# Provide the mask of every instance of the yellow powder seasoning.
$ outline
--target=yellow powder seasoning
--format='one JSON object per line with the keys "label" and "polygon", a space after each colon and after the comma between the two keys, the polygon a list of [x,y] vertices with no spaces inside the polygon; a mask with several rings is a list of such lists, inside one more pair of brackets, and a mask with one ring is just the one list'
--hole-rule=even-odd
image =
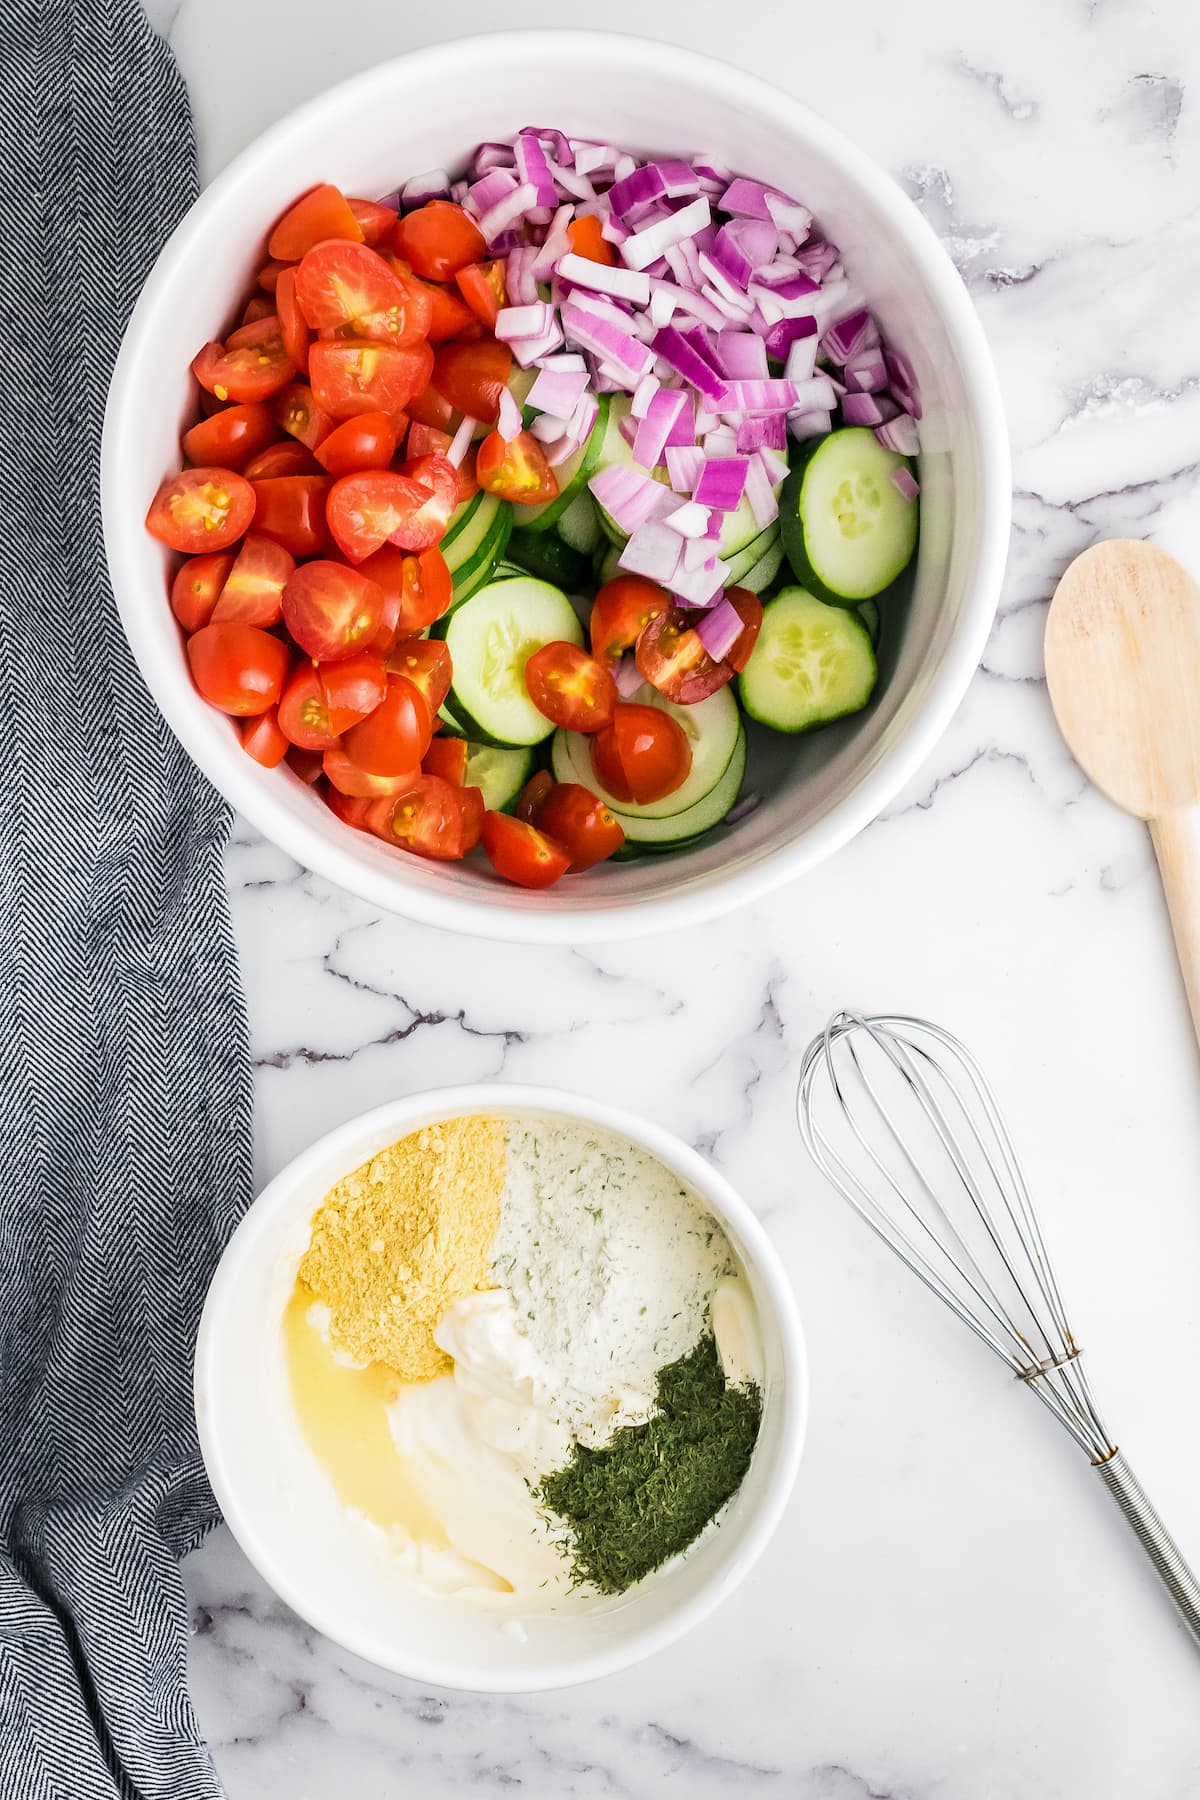
{"label": "yellow powder seasoning", "polygon": [[398,1141],[349,1174],[330,1191],[313,1221],[310,1243],[298,1270],[299,1279],[331,1310],[330,1338],[358,1361],[381,1361],[405,1381],[426,1381],[451,1370],[451,1359],[434,1343],[433,1329],[449,1305],[473,1291],[490,1287],[489,1261],[499,1222],[504,1177],[505,1129],[500,1120],[473,1115],[428,1126]]}

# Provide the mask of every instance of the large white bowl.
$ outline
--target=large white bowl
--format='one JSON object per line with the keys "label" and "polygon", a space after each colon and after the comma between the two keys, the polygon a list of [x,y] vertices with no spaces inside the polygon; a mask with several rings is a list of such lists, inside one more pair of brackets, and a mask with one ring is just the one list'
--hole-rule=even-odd
{"label": "large white bowl", "polygon": [[[350,1121],[312,1146],[279,1174],[251,1206],[226,1249],[208,1293],[198,1336],[195,1367],[196,1410],[202,1451],[214,1492],[232,1532],[260,1573],[295,1610],[330,1638],[387,1670],[438,1685],[492,1692],[520,1692],[565,1686],[615,1671],[663,1647],[704,1617],[748,1572],[774,1530],[791,1493],[803,1445],[808,1407],[807,1363],[794,1298],[776,1253],[749,1207],[703,1157],[654,1124],[585,1098],[538,1087],[477,1085],[416,1094]],[[644,1148],[688,1184],[723,1226],[744,1270],[756,1302],[764,1351],[763,1414],[750,1470],[720,1521],[681,1558],[602,1611],[528,1619],[523,1642],[492,1617],[418,1591],[364,1532],[351,1527],[299,1432],[289,1395],[281,1322],[316,1209],[333,1183],[388,1144],[436,1120],[477,1113],[530,1113],[592,1123]]]}
{"label": "large white bowl", "polygon": [[[982,330],[950,260],[914,207],[876,163],[795,99],[737,69],[675,47],[596,32],[530,31],[461,40],[417,52],[344,83],[293,112],[244,151],[203,194],[165,247],[131,318],[112,382],[103,446],[102,502],[114,589],[133,652],[173,731],[218,788],[266,835],[304,864],[375,904],[438,925],[493,937],[542,941],[625,935],[705,918],[785,881],[829,855],[873,819],[927,755],[965,692],[995,613],[1009,532],[1010,478],[1003,410]],[[187,365],[201,343],[225,329],[261,258],[265,226],[306,186],[327,178],[352,193],[381,194],[414,172],[460,163],[477,141],[506,136],[530,121],[659,152],[706,151],[803,199],[842,248],[853,280],[915,364],[923,397],[922,532],[914,592],[902,629],[884,638],[882,690],[870,710],[846,724],[755,752],[751,779],[766,801],[753,815],[694,851],[603,867],[535,895],[496,880],[486,867],[427,864],[346,827],[288,770],[264,771],[240,750],[232,724],[198,698],[165,596],[168,557],[142,526],[159,479],[179,462],[178,435],[194,402]]]}

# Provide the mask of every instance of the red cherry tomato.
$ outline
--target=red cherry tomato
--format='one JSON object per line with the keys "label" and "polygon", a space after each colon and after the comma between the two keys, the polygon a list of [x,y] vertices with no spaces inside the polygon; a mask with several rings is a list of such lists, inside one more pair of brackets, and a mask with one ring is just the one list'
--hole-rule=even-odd
{"label": "red cherry tomato", "polygon": [[406,445],[407,454],[410,459],[431,455],[445,456],[452,444],[452,435],[443,430],[415,421],[410,425]]}
{"label": "red cherry tomato", "polygon": [[444,200],[432,200],[400,219],[393,234],[393,245],[397,254],[410,264],[417,274],[430,280],[447,281],[453,278],[459,269],[486,256],[486,243],[478,227],[460,206]]}
{"label": "red cherry tomato", "polygon": [[612,724],[591,739],[591,761],[599,782],[615,800],[643,804],[655,802],[678,790],[691,771],[691,749],[686,735],[675,719],[661,709],[647,705],[620,702],[615,709]]}
{"label": "red cherry tomato", "polygon": [[283,595],[283,619],[295,644],[316,661],[339,661],[364,648],[369,647],[378,630],[383,608],[383,593],[372,580],[344,564],[324,559],[301,564],[287,583]]}
{"label": "red cherry tomato", "polygon": [[490,329],[494,327],[500,310],[507,305],[505,281],[505,264],[502,259],[489,262],[474,263],[458,271],[455,276],[456,285],[474,316]]}
{"label": "red cherry tomato", "polygon": [[230,406],[199,422],[183,434],[182,445],[184,456],[194,465],[215,466],[243,471],[248,463],[277,437],[278,432],[270,407],[261,402]]}
{"label": "red cherry tomato", "polygon": [[460,860],[478,843],[484,820],[482,796],[477,788],[458,787],[434,775],[421,775],[393,804],[389,822],[389,840],[410,852],[436,860]]}
{"label": "red cherry tomato", "polygon": [[361,571],[379,584],[385,595],[383,619],[375,647],[387,657],[396,644],[422,631],[446,613],[452,600],[452,578],[441,552],[435,548],[422,552],[417,556],[407,555],[390,545],[386,545],[360,565]]}
{"label": "red cherry tomato", "polygon": [[387,777],[370,774],[358,767],[341,747],[325,751],[322,761],[323,771],[338,794],[361,799],[377,799],[393,798],[406,791],[419,776],[419,767],[399,775]]}
{"label": "red cherry tomato", "polygon": [[397,442],[397,432],[393,418],[381,412],[361,414],[337,426],[323,439],[314,452],[318,461],[331,475],[338,477],[368,470],[388,468],[395,453]]}
{"label": "red cherry tomato", "polygon": [[414,551],[422,551],[438,543],[444,534],[449,520],[459,503],[460,495],[459,471],[444,455],[434,453],[421,456],[411,456],[403,465],[402,473],[422,486],[430,496],[415,515],[405,520],[403,530],[394,535],[394,541],[403,548]]}
{"label": "red cherry tomato", "polygon": [[253,482],[287,476],[320,474],[320,467],[306,447],[294,439],[287,439],[270,445],[254,457],[245,467],[245,477]]}
{"label": "red cherry tomato", "polygon": [[345,196],[331,184],[319,184],[299,199],[277,222],[268,239],[268,253],[274,260],[297,261],[314,245],[325,239],[343,239],[355,242],[363,242],[364,232]]}
{"label": "red cherry tomato", "polygon": [[482,838],[484,849],[495,870],[510,881],[526,887],[539,889],[549,886],[568,871],[571,859],[567,851],[534,826],[508,814],[488,811],[483,823]]}
{"label": "red cherry tomato", "polygon": [[347,196],[347,203],[362,231],[365,242],[374,245],[386,238],[394,229],[399,215],[394,208],[378,202]]}
{"label": "red cherry tomato", "polygon": [[279,426],[291,437],[313,451],[333,429],[333,421],[317,404],[307,382],[294,381],[281,391],[273,400],[273,410]]}
{"label": "red cherry tomato", "polygon": [[[431,381],[436,391],[450,406],[472,417],[491,424],[499,419],[499,393],[506,384],[512,367],[512,354],[508,347],[494,339],[483,338],[475,342],[442,343],[435,353]],[[442,418],[427,417],[410,406],[411,416],[423,418],[423,422],[439,425],[446,423]]]}
{"label": "red cherry tomato", "polygon": [[327,504],[327,518],[331,532],[342,553],[354,563],[359,563],[389,541],[405,544],[407,526],[422,510],[429,498],[427,489],[406,475],[390,471],[369,471],[339,478],[333,485]]}
{"label": "red cherry tomato", "polygon": [[384,412],[395,416],[405,411],[414,397],[428,384],[434,354],[425,342],[406,348],[364,340],[340,339],[314,342],[309,353],[309,374],[317,401],[333,418],[344,419],[365,413]]}
{"label": "red cherry tomato", "polygon": [[212,613],[213,621],[232,619],[266,628],[276,625],[282,617],[282,596],[284,588],[295,567],[294,559],[288,551],[271,539],[256,533],[249,533],[239,551]]}
{"label": "red cherry tomato", "polygon": [[404,676],[421,692],[433,717],[446,699],[452,681],[452,660],[446,644],[439,640],[413,637],[397,645],[387,660],[388,672]]}
{"label": "red cherry tomato", "polygon": [[571,252],[588,260],[614,267],[618,261],[615,247],[603,237],[601,220],[593,214],[573,219],[566,229]]}
{"label": "red cherry tomato", "polygon": [[240,327],[222,344],[214,342],[204,345],[190,366],[199,384],[219,400],[246,403],[269,399],[293,378],[295,367],[284,346],[278,318],[273,314],[254,323]]}
{"label": "red cherry tomato", "polygon": [[324,695],[316,669],[307,661],[294,668],[288,679],[279,702],[278,717],[280,728],[294,746],[305,751],[322,752],[338,745],[339,739],[331,726]]}
{"label": "red cherry tomato", "polygon": [[597,593],[590,618],[590,636],[593,655],[608,667],[619,661],[624,653],[632,649],[649,621],[670,609],[672,603],[666,589],[638,575],[620,575],[605,583]]}
{"label": "red cherry tomato", "polygon": [[287,646],[264,630],[237,621],[206,625],[188,640],[187,651],[192,677],[199,692],[211,705],[234,716],[251,716],[265,712],[279,701],[288,664]]}
{"label": "red cherry tomato", "polygon": [[624,843],[626,833],[604,801],[587,788],[575,783],[554,783],[538,802],[531,821],[569,853],[572,870],[580,871],[591,867],[613,855]]}
{"label": "red cherry tomato", "polygon": [[434,737],[421,764],[422,773],[436,776],[456,786],[464,785],[467,767],[468,751],[465,740],[443,737]]}
{"label": "red cherry tomato", "polygon": [[171,592],[172,611],[181,627],[190,634],[199,630],[210,622],[213,611],[234,562],[234,554],[226,552],[191,557],[180,566],[173,580]]}
{"label": "red cherry tomato", "polygon": [[523,787],[512,809],[515,816],[529,823],[534,823],[539,806],[555,785],[553,776],[545,769],[536,772]]}
{"label": "red cherry tomato", "polygon": [[423,284],[403,279],[383,257],[364,243],[324,242],[307,251],[296,272],[296,295],[305,319],[313,329],[405,347],[426,337],[433,305]]}
{"label": "red cherry tomato", "polygon": [[425,288],[430,298],[430,319],[427,335],[431,343],[440,343],[458,338],[477,325],[476,316],[456,287],[445,286],[437,283],[428,283]]}
{"label": "red cherry tomato", "polygon": [[763,618],[763,606],[757,595],[743,588],[726,588],[725,597],[734,607],[742,621],[742,632],[727,655],[725,660],[735,672],[741,672],[746,667],[762,626]]}
{"label": "red cherry tomato", "polygon": [[299,305],[297,294],[296,270],[288,266],[279,275],[275,292],[275,305],[279,319],[281,336],[285,350],[297,369],[307,375],[309,352],[313,333]]}
{"label": "red cherry tomato", "polygon": [[246,719],[239,728],[243,749],[264,767],[273,768],[283,761],[289,749],[289,741],[278,725],[277,709],[273,707],[254,718]]}
{"label": "red cherry tomato", "polygon": [[427,386],[410,401],[407,409],[411,420],[418,424],[445,431],[449,438],[457,425],[457,414],[454,406],[431,385]]}
{"label": "red cherry tomato", "polygon": [[320,779],[323,772],[322,757],[320,753],[308,750],[293,744],[288,751],[286,759],[289,767],[306,786],[314,786]]}
{"label": "red cherry tomato", "polygon": [[479,446],[476,465],[476,477],[481,487],[501,498],[526,505],[537,505],[556,498],[559,492],[558,479],[546,460],[545,452],[531,433],[523,430],[507,443],[498,430],[490,433]]}
{"label": "red cherry tomato", "polygon": [[412,683],[402,676],[391,674],[383,701],[369,716],[346,734],[344,748],[355,763],[368,773],[386,776],[398,775],[418,767],[432,737],[432,716],[424,697]]}
{"label": "red cherry tomato", "polygon": [[255,323],[264,318],[270,317],[276,310],[270,299],[264,294],[255,294],[250,298],[243,310],[240,323],[244,325]]}
{"label": "red cherry tomato", "polygon": [[678,608],[673,607],[649,621],[637,639],[636,665],[643,677],[675,704],[692,705],[708,697],[731,679],[734,671],[727,662],[718,663],[710,656],[698,634]]}
{"label": "red cherry tomato", "polygon": [[254,491],[240,474],[217,466],[188,469],[162,481],[145,520],[148,531],[170,548],[189,554],[222,550],[235,542],[249,526],[254,510]]}
{"label": "red cherry tomato", "polygon": [[256,276],[257,285],[267,293],[273,295],[277,290],[277,284],[282,273],[293,265],[289,261],[273,259],[266,263]]}
{"label": "red cherry tomato", "polygon": [[326,517],[326,502],[331,483],[326,476],[297,474],[264,479],[255,479],[252,484],[255,499],[254,528],[279,542],[296,557],[312,556],[328,549],[331,543]]}
{"label": "red cherry tomato", "polygon": [[614,680],[606,668],[573,643],[556,641],[544,645],[530,656],[525,666],[525,683],[533,703],[544,716],[562,728],[590,733],[601,730],[611,722],[618,696]]}
{"label": "red cherry tomato", "polygon": [[332,731],[339,735],[368,716],[384,699],[387,686],[387,671],[382,657],[370,650],[363,650],[341,661],[320,664],[317,671]]}

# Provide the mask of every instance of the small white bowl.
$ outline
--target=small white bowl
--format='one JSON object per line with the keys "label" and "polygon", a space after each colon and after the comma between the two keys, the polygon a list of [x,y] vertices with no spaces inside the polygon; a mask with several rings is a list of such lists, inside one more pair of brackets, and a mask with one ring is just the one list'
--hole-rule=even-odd
{"label": "small white bowl", "polygon": [[[884,807],[932,749],[966,690],[994,617],[1007,548],[1011,485],[1004,413],[984,336],[967,294],[937,238],[905,195],[871,159],[807,107],[743,71],[673,46],[601,33],[542,30],[456,40],[380,66],[302,105],[247,148],[207,189],[166,245],[133,313],[112,380],[102,454],[102,498],[109,563],[124,626],[147,683],[179,740],[224,795],[268,837],[304,864],[374,904],[440,926],[516,941],[578,941],[690,924],[764,892],[833,854]],[[424,862],[345,826],[286,768],[266,772],[241,751],[233,726],[195,693],[165,593],[169,558],[142,525],[158,481],[179,463],[178,435],[194,403],[188,364],[202,342],[225,330],[262,257],[265,227],[303,189],[323,179],[370,197],[429,167],[460,165],[478,141],[502,137],[531,122],[661,153],[707,152],[802,199],[841,248],[856,286],[915,364],[924,404],[921,539],[912,600],[903,632],[885,639],[881,693],[866,713],[816,734],[754,751],[749,780],[765,801],[752,815],[695,850],[601,867],[534,894],[498,880],[478,857],[465,866]]]}
{"label": "small white bowl", "polygon": [[[352,1120],[317,1142],[278,1174],[247,1212],[223,1255],[206,1300],[196,1346],[195,1401],[203,1460],[226,1521],[248,1558],[293,1609],[332,1640],[388,1671],[444,1687],[508,1693],[557,1688],[614,1672],[666,1646],[714,1608],[750,1570],[780,1519],[794,1483],[805,1435],[808,1404],[807,1361],[794,1299],[777,1254],[748,1206],[703,1157],[660,1128],[619,1109],[551,1089],[486,1084],[418,1093]],[[332,1185],[376,1152],[413,1130],[447,1117],[521,1112],[586,1121],[640,1146],[679,1175],[721,1223],[744,1269],[756,1303],[764,1352],[763,1414],[752,1463],[740,1490],[719,1520],[686,1554],[602,1610],[526,1619],[524,1642],[494,1616],[421,1592],[366,1530],[348,1520],[296,1424],[288,1387],[282,1321],[315,1211]]]}

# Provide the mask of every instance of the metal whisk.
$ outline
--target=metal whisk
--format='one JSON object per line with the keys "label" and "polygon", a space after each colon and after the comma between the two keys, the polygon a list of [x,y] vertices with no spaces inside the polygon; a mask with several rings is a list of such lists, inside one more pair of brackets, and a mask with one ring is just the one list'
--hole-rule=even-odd
{"label": "metal whisk", "polygon": [[798,1120],[805,1144],[821,1170],[883,1242],[1026,1384],[1087,1454],[1160,1576],[1194,1639],[1200,1644],[1200,1586],[1117,1447],[1099,1413],[1018,1160],[989,1084],[966,1047],[939,1026],[915,1018],[837,1013],[804,1054],[797,1099]]}

